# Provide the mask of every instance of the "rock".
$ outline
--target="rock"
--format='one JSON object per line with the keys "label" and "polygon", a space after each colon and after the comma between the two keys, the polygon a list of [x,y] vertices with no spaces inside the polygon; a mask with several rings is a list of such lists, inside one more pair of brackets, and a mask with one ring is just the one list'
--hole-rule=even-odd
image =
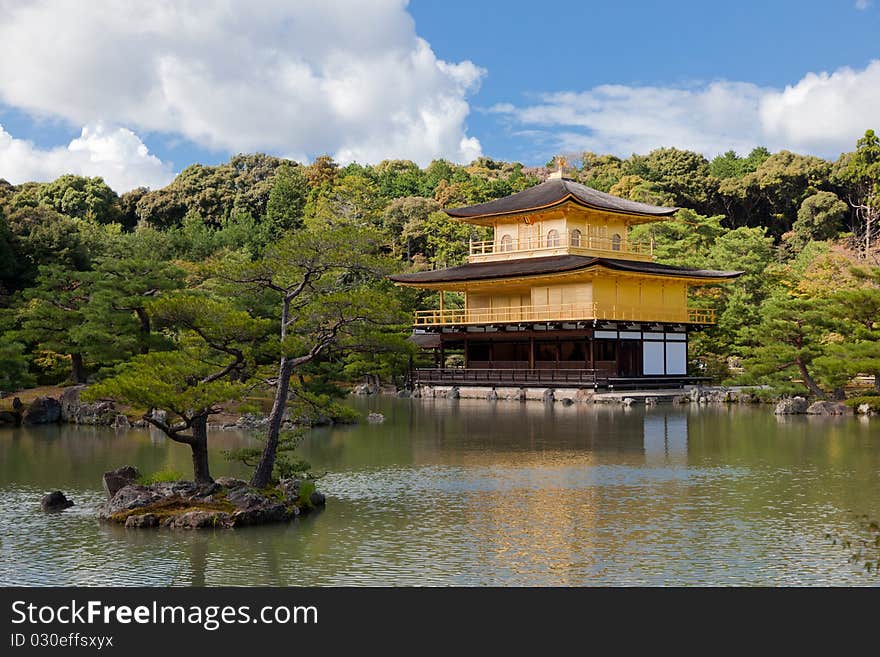
{"label": "rock", "polygon": [[31,425],[47,424],[51,424],[59,422],[61,418],[61,406],[57,399],[49,397],[39,397],[32,402],[25,411],[22,418],[23,423]]}
{"label": "rock", "polygon": [[41,507],[44,512],[56,512],[64,510],[74,505],[74,502],[68,499],[62,491],[58,491],[56,490],[45,495],[41,501]]}
{"label": "rock", "polygon": [[19,413],[23,410],[24,406],[22,402],[19,397],[15,397],[12,403],[13,411]]}
{"label": "rock", "polygon": [[410,390],[405,388],[400,390],[396,393],[399,398],[409,398],[413,396],[413,392]]}
{"label": "rock", "polygon": [[20,416],[18,414],[8,411],[0,411],[0,426],[5,425],[15,425],[19,424],[20,420]]}
{"label": "rock", "polygon": [[685,404],[691,402],[691,397],[686,395],[678,395],[673,397],[672,402],[674,404]]}
{"label": "rock", "polygon": [[[205,488],[191,481],[174,481],[172,482],[158,482],[148,487],[163,497],[170,498],[178,497],[184,499],[194,498],[200,495]],[[209,484],[207,490],[211,490],[213,484]]]}
{"label": "rock", "polygon": [[456,385],[448,391],[447,396],[448,399],[460,399],[460,390]]}
{"label": "rock", "polygon": [[552,389],[546,389],[543,394],[543,399],[544,403],[551,403],[555,402],[555,391]]}
{"label": "rock", "polygon": [[499,397],[497,392],[495,388],[493,388],[488,392],[486,397],[487,401],[497,401]]}
{"label": "rock", "polygon": [[246,481],[232,477],[225,476],[221,476],[214,481],[220,486],[227,489],[232,489],[244,487],[248,485]]}
{"label": "rock", "polygon": [[262,415],[258,415],[247,413],[240,417],[236,423],[238,427],[245,429],[254,430],[265,428],[268,424],[268,417]]}
{"label": "rock", "polygon": [[197,510],[173,516],[168,519],[164,526],[176,529],[191,529],[210,528],[227,527],[233,525],[233,516],[227,513],[219,511]]}
{"label": "rock", "polygon": [[288,504],[294,504],[299,499],[300,489],[300,480],[291,478],[284,478],[279,481],[278,487]]}
{"label": "rock", "polygon": [[561,402],[563,406],[570,406],[574,404],[574,400],[569,397],[564,397],[566,398],[562,398]]}
{"label": "rock", "polygon": [[326,498],[324,494],[316,490],[311,493],[309,497],[309,500],[313,506],[324,506],[326,503]]}
{"label": "rock", "polygon": [[368,414],[367,419],[369,423],[374,424],[384,423],[386,417],[381,413],[376,413],[372,412]]}
{"label": "rock", "polygon": [[648,406],[657,406],[658,402],[657,398],[655,397],[647,397],[645,400],[645,405]]}
{"label": "rock", "polygon": [[138,469],[133,466],[124,466],[115,470],[103,473],[103,487],[110,500],[118,491],[127,486],[135,483],[140,476]]}
{"label": "rock", "polygon": [[[199,485],[189,481],[161,482],[147,486],[132,484],[121,489],[101,508],[100,519],[123,523],[128,527],[143,528],[160,526],[175,529],[223,528],[287,521],[299,514],[301,481],[291,478],[282,480],[276,490],[268,491],[254,489],[242,480],[226,477],[207,485]],[[312,505],[324,504],[322,494],[319,498],[312,496]]]}
{"label": "rock", "polygon": [[379,392],[378,386],[372,384],[366,383],[355,385],[351,392],[351,393],[355,395],[373,395]]}
{"label": "rock", "polygon": [[289,518],[292,514],[284,504],[277,503],[272,505],[255,507],[233,513],[231,521],[233,526],[243,526],[278,522]]}
{"label": "rock", "polygon": [[575,401],[582,403],[586,403],[593,402],[594,398],[595,392],[590,390],[584,389],[579,389],[576,394]]}
{"label": "rock", "polygon": [[125,520],[125,528],[151,528],[159,526],[159,519],[155,514],[147,513],[148,514],[132,515]]}
{"label": "rock", "polygon": [[756,403],[760,401],[759,397],[754,393],[750,391],[743,390],[732,393],[731,401],[741,404]]}
{"label": "rock", "polygon": [[862,403],[857,408],[857,413],[864,415],[872,415],[873,413],[871,405],[867,403]]}
{"label": "rock", "polygon": [[88,425],[114,425],[117,415],[114,403],[110,400],[100,400],[93,403],[82,402],[79,395],[88,387],[84,385],[77,385],[66,389],[59,398],[61,421],[69,423]]}
{"label": "rock", "polygon": [[264,504],[266,498],[250,489],[246,487],[233,489],[227,493],[227,501],[241,509],[248,509],[260,506]]}
{"label": "rock", "polygon": [[165,498],[166,496],[158,492],[154,488],[135,484],[130,484],[117,491],[113,496],[102,508],[98,517],[107,518],[113,515],[153,504]]}
{"label": "rock", "polygon": [[160,409],[153,409],[151,415],[153,419],[159,422],[167,422],[168,418],[167,411]]}
{"label": "rock", "polygon": [[215,482],[211,482],[213,483],[200,485],[197,491],[191,496],[194,498],[207,499],[222,491],[223,487]]}
{"label": "rock", "polygon": [[117,414],[115,418],[113,423],[113,427],[118,430],[121,429],[127,429],[131,426],[127,416],[121,414]]}
{"label": "rock", "polygon": [[805,414],[807,410],[808,406],[806,399],[800,396],[798,396],[791,398],[785,398],[780,400],[777,404],[774,413],[777,415],[800,414]]}
{"label": "rock", "polygon": [[622,405],[626,407],[630,407],[634,405],[636,400],[630,397],[627,397],[622,400]]}
{"label": "rock", "polygon": [[830,401],[816,401],[806,409],[806,413],[810,415],[848,415],[852,414],[852,409],[845,404],[840,402]]}
{"label": "rock", "polygon": [[80,393],[88,386],[82,385],[72,386],[64,390],[59,399],[61,407],[61,420],[64,422],[75,422],[81,406]]}

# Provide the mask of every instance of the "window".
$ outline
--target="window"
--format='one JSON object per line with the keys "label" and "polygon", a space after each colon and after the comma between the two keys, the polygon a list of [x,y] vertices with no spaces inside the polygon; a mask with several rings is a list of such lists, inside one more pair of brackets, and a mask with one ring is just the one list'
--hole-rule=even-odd
{"label": "window", "polygon": [[547,246],[552,247],[559,246],[560,242],[559,233],[557,230],[553,229],[547,233]]}
{"label": "window", "polygon": [[616,341],[604,340],[596,340],[594,344],[594,356],[596,362],[603,361],[615,361],[617,357],[617,345]]}
{"label": "window", "polygon": [[581,244],[581,231],[577,229],[573,229],[570,234],[570,242],[571,246],[579,247]]}
{"label": "window", "polygon": [[535,342],[535,360],[543,362],[553,362],[557,361],[558,347],[557,343],[553,342]]}
{"label": "window", "polygon": [[579,362],[583,363],[587,359],[586,348],[586,344],[581,341],[575,342],[564,341],[560,343],[560,361]]}
{"label": "window", "polygon": [[490,345],[487,343],[476,343],[472,342],[468,344],[468,361],[479,361],[486,362],[491,360],[490,355]]}
{"label": "window", "polygon": [[508,252],[513,251],[513,241],[511,235],[504,235],[501,239],[500,246],[502,252]]}
{"label": "window", "polygon": [[621,242],[622,238],[621,238],[620,234],[614,233],[611,238],[611,246],[612,250],[617,251],[621,251]]}

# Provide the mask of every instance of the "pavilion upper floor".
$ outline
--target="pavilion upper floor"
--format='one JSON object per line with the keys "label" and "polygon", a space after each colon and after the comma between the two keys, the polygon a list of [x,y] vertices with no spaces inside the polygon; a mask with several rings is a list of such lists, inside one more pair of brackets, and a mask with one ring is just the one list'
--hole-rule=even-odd
{"label": "pavilion upper floor", "polygon": [[467,207],[445,210],[451,218],[492,229],[491,239],[470,241],[469,262],[476,263],[562,255],[574,255],[645,261],[653,260],[653,245],[650,239],[635,240],[631,235],[631,229],[640,224],[665,220],[677,210],[622,199],[590,188],[560,176],[516,194],[490,202]]}

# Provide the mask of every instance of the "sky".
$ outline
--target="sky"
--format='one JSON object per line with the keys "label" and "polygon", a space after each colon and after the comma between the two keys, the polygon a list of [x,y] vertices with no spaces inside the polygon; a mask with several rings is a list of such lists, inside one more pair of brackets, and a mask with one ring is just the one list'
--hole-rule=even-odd
{"label": "sky", "polygon": [[556,154],[589,151],[627,156],[667,145],[696,150],[710,157],[731,149],[743,154],[758,145],[835,158],[869,128],[880,129],[880,0],[649,1],[393,0],[157,0],[146,4],[109,0],[0,0],[0,177],[16,184],[30,180],[51,180],[65,172],[102,177],[119,193],[138,186],[161,187],[191,163],[217,164],[240,152],[265,152],[306,162],[326,152],[342,163],[410,159],[424,166],[437,157],[465,164],[479,156],[541,165]]}

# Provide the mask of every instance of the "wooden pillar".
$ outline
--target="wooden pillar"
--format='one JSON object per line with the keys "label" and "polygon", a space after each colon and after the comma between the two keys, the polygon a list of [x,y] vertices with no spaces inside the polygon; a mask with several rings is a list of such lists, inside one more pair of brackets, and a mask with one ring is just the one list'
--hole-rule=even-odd
{"label": "wooden pillar", "polygon": [[441,336],[439,351],[440,365],[440,369],[445,368],[445,355],[444,342]]}
{"label": "wooden pillar", "polygon": [[444,310],[444,291],[440,289],[439,294],[439,302],[440,308],[439,306],[440,312],[441,318],[442,318]]}
{"label": "wooden pillar", "polygon": [[535,367],[535,348],[534,337],[529,337],[529,369],[534,371]]}
{"label": "wooden pillar", "polygon": [[468,337],[465,334],[464,341],[464,367],[468,369],[469,363]]}

